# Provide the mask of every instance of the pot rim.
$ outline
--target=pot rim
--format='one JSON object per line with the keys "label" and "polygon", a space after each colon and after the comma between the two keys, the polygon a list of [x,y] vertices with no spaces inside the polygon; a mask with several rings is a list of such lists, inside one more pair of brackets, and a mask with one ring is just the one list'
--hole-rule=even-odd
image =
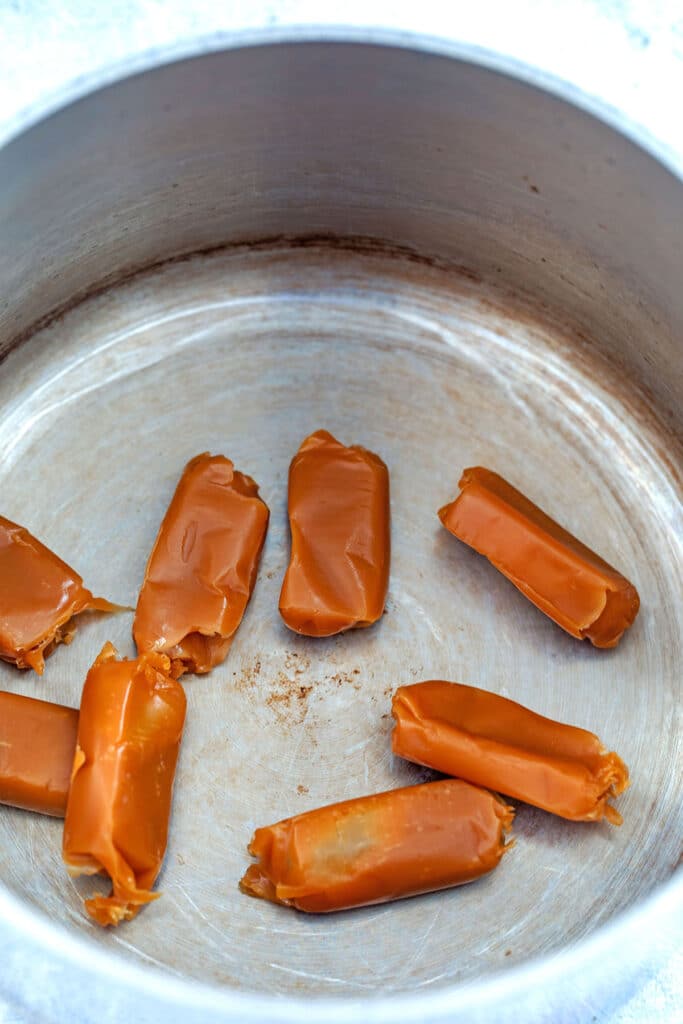
{"label": "pot rim", "polygon": [[506,54],[502,54],[490,48],[443,37],[384,27],[304,24],[256,27],[240,30],[216,31],[179,42],[155,47],[104,65],[75,78],[21,110],[5,122],[0,122],[0,150],[16,138],[63,109],[100,90],[129,78],[177,62],[233,50],[288,44],[323,43],[355,44],[408,50],[431,56],[439,56],[473,64],[512,78],[550,94],[596,118],[630,140],[683,181],[683,155],[670,148],[642,124],[599,97],[587,93],[574,83]]}
{"label": "pot rim", "polygon": [[181,979],[150,965],[143,967],[115,956],[60,925],[53,926],[44,914],[31,907],[0,885],[0,919],[12,924],[17,935],[21,934],[27,945],[40,948],[48,957],[98,976],[103,985],[133,989],[154,1001],[190,1011],[223,1012],[257,1024],[299,1024],[315,1013],[315,1019],[331,1024],[357,1019],[373,1024],[407,1024],[414,1021],[438,1020],[457,1012],[480,1012],[498,1006],[513,1007],[516,998],[532,992],[551,992],[558,983],[572,976],[599,975],[595,965],[609,966],[617,950],[626,962],[635,950],[643,949],[643,936],[663,938],[679,930],[683,914],[683,872],[679,868],[671,879],[656,888],[644,901],[612,918],[585,939],[559,952],[534,958],[507,969],[486,975],[482,980],[446,986],[417,995],[405,992],[368,998],[318,997],[281,997],[231,989],[226,986],[189,979]]}

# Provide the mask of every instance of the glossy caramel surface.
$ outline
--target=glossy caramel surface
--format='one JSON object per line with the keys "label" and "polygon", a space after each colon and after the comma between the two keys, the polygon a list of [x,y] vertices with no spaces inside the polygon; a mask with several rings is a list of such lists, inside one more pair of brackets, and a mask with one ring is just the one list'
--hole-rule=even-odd
{"label": "glossy caramel surface", "polygon": [[325,637],[353,628],[369,626],[378,620],[384,611],[390,568],[390,531],[389,476],[386,465],[377,455],[357,445],[346,447],[326,431],[320,429],[305,439],[291,462],[289,474],[288,509],[291,534],[291,554],[280,597],[280,612],[287,626],[295,632],[308,636]]}
{"label": "glossy caramel surface", "polygon": [[171,658],[173,675],[179,676],[185,672],[206,673],[225,659],[252,593],[269,519],[269,510],[258,494],[258,486],[251,478],[235,470],[232,462],[224,456],[204,453],[191,460],[186,466],[162,523],[146,568],[144,581],[139,594],[133,629],[134,638],[139,652],[154,651],[165,653]]}
{"label": "glossy caramel surface", "polygon": [[31,668],[41,675],[44,670],[44,659],[58,643],[71,643],[76,628],[71,619],[85,610],[112,611],[116,606],[101,598],[96,598],[83,584],[83,580],[77,573],[24,528],[0,516],[0,657],[22,669]]}
{"label": "glossy caramel surface", "polygon": [[542,611],[573,636],[580,639],[589,638],[595,647],[613,648],[633,622],[639,609],[639,596],[634,586],[620,573],[564,529],[496,473],[480,466],[464,470],[459,483],[461,492],[455,500],[441,509],[438,514],[445,528],[484,556]]}
{"label": "glossy caramel surface", "polygon": [[63,834],[63,858],[70,875],[106,873],[112,881],[111,897],[96,896],[85,901],[86,910],[99,925],[116,925],[135,916],[142,906],[158,897],[151,890],[160,869],[165,853],[176,763],[185,720],[186,700],[182,685],[170,676],[170,660],[164,655],[153,653],[140,655],[136,660],[116,660],[116,650],[107,643],[88,673],[82,693],[77,742]]}
{"label": "glossy caramel surface", "polygon": [[378,903],[463,884],[495,868],[505,851],[505,834],[511,826],[513,811],[491,793],[459,780],[447,780],[388,791],[335,804],[304,813],[256,831],[248,849],[259,862],[249,867],[240,884],[245,893],[309,912],[321,913]]}
{"label": "glossy caramel surface", "polygon": [[607,802],[625,790],[629,783],[628,769],[616,753],[608,751],[593,733],[543,717],[513,701],[482,689],[444,681],[428,681],[398,688],[394,695],[391,709],[396,723],[392,736],[392,751],[399,756],[437,770],[495,790],[571,820],[594,821],[604,817],[615,824],[621,824],[621,815]]}
{"label": "glossy caramel surface", "polygon": [[63,818],[65,812],[75,748],[79,714],[76,709],[0,690],[0,803]]}

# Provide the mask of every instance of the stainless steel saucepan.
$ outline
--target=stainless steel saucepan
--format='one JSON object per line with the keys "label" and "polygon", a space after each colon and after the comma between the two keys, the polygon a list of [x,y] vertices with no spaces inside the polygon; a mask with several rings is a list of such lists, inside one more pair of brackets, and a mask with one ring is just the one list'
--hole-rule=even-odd
{"label": "stainless steel saucepan", "polygon": [[[653,943],[681,920],[681,771],[678,722],[682,658],[683,190],[682,178],[609,124],[522,80],[427,45],[285,40],[226,49],[150,69],[84,96],[24,131],[0,149],[0,512],[30,528],[79,570],[95,592],[134,605],[147,554],[182,467],[198,451],[223,452],[258,481],[273,515],[256,593],[226,663],[209,677],[187,680],[189,707],[160,900],[119,930],[99,931],[83,916],[81,900],[98,882],[70,882],[60,861],[60,822],[0,808],[0,987],[39,1018],[95,1021],[406,1022],[587,1019],[587,1007],[630,993]],[[309,917],[244,897],[237,888],[253,828],[317,805],[426,778],[390,755],[390,693],[399,684],[429,678],[453,679],[495,690],[550,716],[592,729],[629,764],[633,785],[619,801],[624,826],[571,824],[520,805],[515,847],[494,874],[466,888],[334,916]],[[277,617],[277,597],[287,559],[286,486],[288,461],[305,434],[320,427],[379,452],[391,468],[394,551],[388,613],[375,628],[322,641],[296,638]],[[598,651],[561,633],[485,562],[441,529],[435,511],[454,495],[460,470],[475,463],[495,468],[636,583],[643,603],[637,623],[614,652]],[[86,670],[106,638],[132,654],[130,615],[84,622],[72,646],[56,651],[42,680],[0,665],[0,687],[76,705]]]}

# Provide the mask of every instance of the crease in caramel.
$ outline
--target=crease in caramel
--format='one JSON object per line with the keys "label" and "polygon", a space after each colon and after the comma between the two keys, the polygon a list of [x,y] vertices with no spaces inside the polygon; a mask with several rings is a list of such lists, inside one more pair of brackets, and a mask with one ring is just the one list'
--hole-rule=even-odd
{"label": "crease in caramel", "polygon": [[389,901],[465,884],[494,869],[513,843],[505,841],[513,820],[514,810],[492,793],[461,780],[452,779],[403,788],[322,807],[255,831],[248,851],[258,860],[246,870],[239,886],[244,893],[310,913],[325,913]]}
{"label": "crease in caramel", "polygon": [[147,565],[138,600],[133,628],[134,639],[139,653],[154,651],[168,655],[171,660],[171,672],[175,679],[188,672],[204,674],[225,660],[252,594],[269,520],[269,512],[253,479],[235,470],[232,462],[224,456],[204,453],[188,461],[161,525]]}
{"label": "crease in caramel", "polygon": [[395,722],[392,738],[392,752],[405,759],[494,790],[573,821],[598,821],[604,818],[612,824],[621,825],[622,817],[609,801],[622,793],[629,785],[628,768],[616,753],[607,750],[593,733],[543,717],[515,702],[494,693],[457,683],[433,680],[401,687],[396,690],[392,702],[392,712]]}
{"label": "crease in caramel", "polygon": [[75,618],[85,612],[112,612],[124,610],[121,606],[94,595],[84,586],[81,576],[23,527],[0,516],[0,659],[13,664],[20,669],[32,669],[39,675],[43,674],[47,657],[61,644],[71,644],[76,630]]}
{"label": "crease in caramel", "polygon": [[577,639],[589,639],[597,648],[613,648],[633,623],[639,610],[640,600],[636,589],[625,577],[584,544],[568,532],[499,475],[482,467],[465,469],[459,482],[460,493],[456,499],[439,510],[439,518],[449,532],[484,556],[534,604],[564,630]]}
{"label": "crease in caramel", "polygon": [[114,647],[107,643],[87,675],[81,701],[77,742],[64,824],[63,859],[70,876],[105,874],[112,880],[112,893],[108,896],[97,895],[85,901],[85,910],[101,926],[114,926],[135,916],[143,906],[159,897],[151,891],[162,865],[166,847],[176,763],[185,720],[186,700],[182,685],[171,677],[169,657],[151,652],[130,661],[118,660]]}
{"label": "crease in caramel", "polygon": [[390,571],[390,528],[389,473],[385,464],[376,454],[358,445],[344,446],[326,430],[318,430],[304,440],[289,466],[288,509],[291,538],[291,552],[281,591],[279,609],[285,624],[300,635],[324,638],[350,629],[369,627],[380,619],[384,611]]}

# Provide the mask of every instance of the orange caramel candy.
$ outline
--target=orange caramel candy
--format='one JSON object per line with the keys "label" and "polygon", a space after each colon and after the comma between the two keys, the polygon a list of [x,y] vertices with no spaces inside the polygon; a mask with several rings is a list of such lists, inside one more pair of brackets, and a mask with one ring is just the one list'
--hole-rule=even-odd
{"label": "orange caramel candy", "polygon": [[379,903],[464,884],[494,869],[506,850],[505,833],[510,829],[514,811],[491,793],[459,780],[444,780],[381,793],[323,807],[256,830],[248,850],[259,860],[248,868],[239,885],[245,893],[311,913],[322,913]]}
{"label": "orange caramel candy", "polygon": [[628,769],[616,753],[608,752],[594,734],[541,716],[502,696],[462,684],[440,681],[428,681],[398,688],[394,695],[391,709],[396,723],[392,736],[392,749],[395,754],[414,762],[495,790],[570,820],[595,821],[604,817],[613,824],[622,824],[621,816],[607,801],[623,792],[629,784]]}
{"label": "orange caramel candy", "polygon": [[580,639],[589,638],[595,647],[613,648],[633,622],[639,609],[639,595],[632,584],[591,550],[566,531],[500,476],[482,467],[465,469],[459,484],[461,492],[455,500],[441,509],[438,514],[446,529],[484,556],[542,611],[571,635]]}
{"label": "orange caramel candy", "polygon": [[63,817],[65,812],[75,748],[79,714],[76,709],[7,692],[0,692],[0,803],[57,817]]}
{"label": "orange caramel candy", "polygon": [[389,474],[386,465],[377,455],[359,446],[345,447],[326,431],[320,430],[305,438],[291,464],[289,474],[288,508],[291,534],[291,555],[280,595],[280,612],[287,626],[299,634],[317,637],[329,636],[352,628],[370,626],[383,615],[388,585],[390,562]]}
{"label": "orange caramel candy", "polygon": [[108,642],[89,671],[82,694],[77,741],[63,833],[63,859],[71,876],[105,873],[111,878],[113,889],[111,897],[97,896],[85,901],[86,910],[100,926],[116,925],[135,916],[143,906],[159,896],[150,891],[159,873],[165,853],[176,763],[185,720],[186,700],[182,685],[169,675],[170,661],[164,654],[148,653],[130,661],[117,661],[115,648]]}
{"label": "orange caramel candy", "polygon": [[20,669],[32,668],[41,676],[44,670],[44,660],[59,643],[70,643],[75,632],[74,617],[85,611],[115,611],[119,607],[101,598],[97,598],[83,586],[82,578],[72,569],[22,527],[0,516],[0,659],[13,663]]}
{"label": "orange caramel candy", "polygon": [[164,519],[148,562],[132,629],[138,652],[156,651],[165,653],[171,658],[173,675],[177,677],[185,672],[206,673],[224,660],[241,621],[253,589],[269,519],[269,510],[258,494],[258,486],[251,478],[235,470],[231,461],[224,456],[205,453],[192,459],[186,466]]}

